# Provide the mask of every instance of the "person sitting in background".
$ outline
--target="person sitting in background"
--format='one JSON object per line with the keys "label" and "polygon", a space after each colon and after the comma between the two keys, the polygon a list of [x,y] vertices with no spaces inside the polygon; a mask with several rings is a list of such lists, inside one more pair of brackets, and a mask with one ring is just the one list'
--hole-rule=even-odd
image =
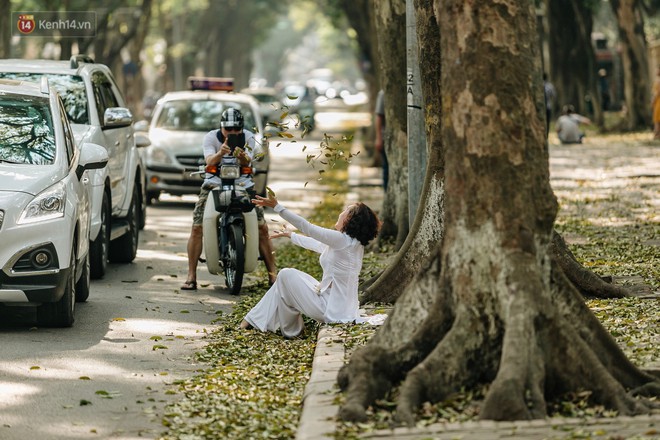
{"label": "person sitting in background", "polygon": [[585,124],[590,125],[591,121],[587,118],[576,113],[572,105],[563,106],[562,115],[557,119],[556,128],[557,134],[562,144],[567,144],[582,143],[582,140],[585,135],[580,129],[579,124]]}

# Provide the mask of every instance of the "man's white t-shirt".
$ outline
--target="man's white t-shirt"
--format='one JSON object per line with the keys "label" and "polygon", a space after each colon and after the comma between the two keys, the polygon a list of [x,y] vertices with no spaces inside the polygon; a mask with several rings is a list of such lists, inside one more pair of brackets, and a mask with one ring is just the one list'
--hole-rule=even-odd
{"label": "man's white t-shirt", "polygon": [[562,143],[580,143],[583,135],[579,128],[579,124],[581,121],[581,116],[574,114],[564,115],[559,117],[556,124],[556,128],[559,138]]}
{"label": "man's white t-shirt", "polygon": [[[220,150],[222,143],[218,137],[224,139],[221,132],[221,128],[216,130],[213,130],[206,134],[203,140],[203,144],[204,158],[206,159],[211,155],[215,154]],[[243,132],[245,136],[246,143],[249,148],[245,148],[245,154],[249,157],[251,162],[254,160],[254,157],[261,157],[261,145],[256,142],[256,137],[251,131],[244,129]],[[241,186],[245,188],[249,188],[253,186],[254,182],[252,178],[242,176],[234,182],[237,186]],[[221,184],[221,180],[218,176],[207,175],[204,182],[205,186],[211,185],[218,186]]]}

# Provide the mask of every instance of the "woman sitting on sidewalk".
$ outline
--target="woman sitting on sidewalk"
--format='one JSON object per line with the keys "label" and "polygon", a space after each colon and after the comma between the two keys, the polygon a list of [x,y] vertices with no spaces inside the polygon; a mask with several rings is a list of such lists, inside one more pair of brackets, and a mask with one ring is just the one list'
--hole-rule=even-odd
{"label": "woman sitting on sidewalk", "polygon": [[294,244],[319,253],[323,275],[320,283],[310,275],[296,269],[288,268],[280,271],[274,284],[259,302],[245,317],[240,327],[244,329],[255,328],[261,331],[275,332],[279,327],[283,336],[289,338],[298,336],[304,329],[301,313],[323,323],[352,322],[359,318],[358,281],[363,259],[364,246],[378,234],[380,222],[377,216],[369,207],[362,203],[356,203],[349,206],[340,214],[333,230],[314,225],[284,207],[272,195],[267,198],[257,196],[252,200],[255,205],[271,207],[284,219],[300,230],[304,235],[281,230],[272,234],[270,238],[289,237]]}

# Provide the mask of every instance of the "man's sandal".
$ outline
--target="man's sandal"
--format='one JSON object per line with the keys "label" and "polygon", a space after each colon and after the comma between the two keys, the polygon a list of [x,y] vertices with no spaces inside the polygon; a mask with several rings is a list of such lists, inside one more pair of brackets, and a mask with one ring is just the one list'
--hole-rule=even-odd
{"label": "man's sandal", "polygon": [[195,281],[186,281],[180,288],[180,290],[197,290],[197,282]]}

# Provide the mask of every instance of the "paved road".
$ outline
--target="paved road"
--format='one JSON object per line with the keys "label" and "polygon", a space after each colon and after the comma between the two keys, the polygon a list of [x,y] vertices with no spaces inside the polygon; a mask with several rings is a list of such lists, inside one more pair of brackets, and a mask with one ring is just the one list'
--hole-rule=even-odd
{"label": "paved road", "polygon": [[[180,291],[179,287],[186,277],[186,259],[185,248],[192,220],[191,213],[196,196],[179,198],[164,196],[162,201],[148,208],[148,224],[141,235],[137,260],[128,265],[110,265],[109,272],[103,280],[93,281],[89,301],[77,307],[75,325],[68,329],[37,328],[30,310],[7,309],[0,312],[0,440],[136,439],[155,438],[162,431],[161,416],[167,403],[176,398],[174,380],[191,376],[200,367],[192,356],[204,344],[204,334],[212,329],[217,310],[229,312],[236,299],[225,291],[223,278],[211,275],[201,265],[199,272],[200,290],[193,292]],[[316,180],[318,173],[307,166],[301,150],[306,145],[308,152],[318,147],[319,141],[306,140],[293,143],[273,141],[270,185],[287,206],[305,212],[322,198],[322,189]]]}
{"label": "paved road", "polygon": [[15,309],[4,310],[0,318],[0,345],[0,439],[7,440],[93,438],[135,439],[154,436],[161,431],[160,417],[165,403],[174,397],[168,393],[174,380],[191,375],[198,366],[191,355],[204,344],[202,339],[219,309],[229,311],[235,298],[218,291],[188,293],[178,290],[185,265],[185,241],[190,225],[191,203],[168,203],[149,209],[149,222],[140,239],[140,250],[134,264],[109,266],[109,274],[102,280],[93,282],[89,301],[77,307],[75,325],[68,329],[35,328],[31,312],[18,315]]}

